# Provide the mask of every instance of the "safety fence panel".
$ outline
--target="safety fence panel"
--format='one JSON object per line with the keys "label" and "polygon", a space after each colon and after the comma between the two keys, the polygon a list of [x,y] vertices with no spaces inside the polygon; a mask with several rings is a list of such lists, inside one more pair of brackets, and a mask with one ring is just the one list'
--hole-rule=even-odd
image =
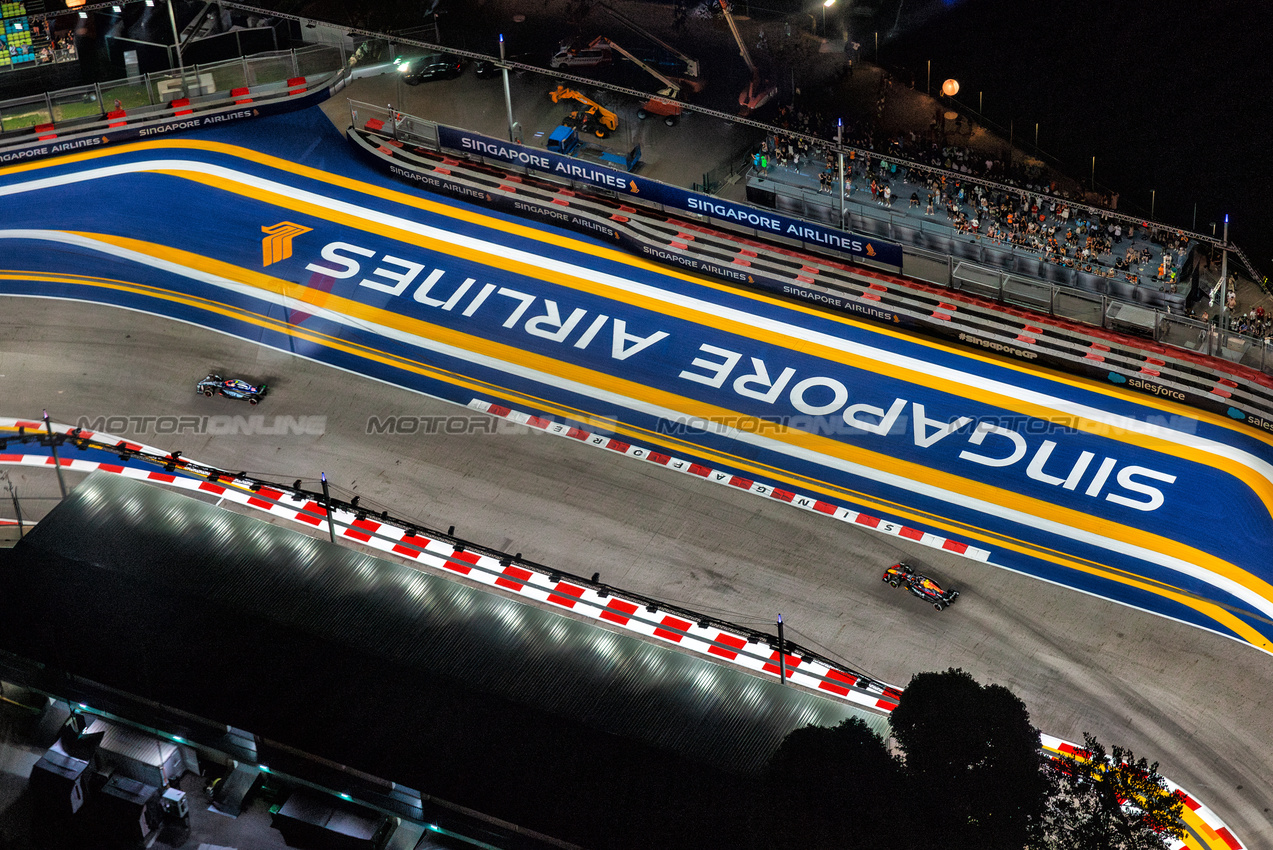
{"label": "safety fence panel", "polygon": [[1007,303],[1046,313],[1051,313],[1053,287],[1049,284],[1012,276],[1005,276],[1002,283],[1002,300]]}
{"label": "safety fence panel", "polygon": [[969,260],[979,263],[982,263],[982,254],[981,247],[977,244],[959,240],[954,240],[951,245],[953,257]]}
{"label": "safety fence panel", "polygon": [[1273,367],[1268,356],[1270,347],[1268,341],[1259,338],[1217,329],[1213,333],[1214,354],[1231,362],[1266,372]]}
{"label": "safety fence panel", "polygon": [[155,102],[152,96],[152,89],[145,76],[136,76],[123,79],[100,83],[98,84],[103,110],[108,112],[117,108],[125,110],[137,109],[151,105]]}
{"label": "safety fence panel", "polygon": [[324,44],[318,44],[295,50],[295,57],[297,76],[315,76],[327,73],[344,65],[345,59],[344,51],[340,45]]}
{"label": "safety fence panel", "polygon": [[432,150],[440,150],[437,122],[399,112],[388,107],[351,100],[350,105],[351,126],[371,129],[400,141],[409,143]]}
{"label": "safety fence panel", "polygon": [[999,273],[994,270],[975,266],[968,263],[961,262],[956,265],[952,275],[953,285],[955,289],[998,300],[1001,293],[1001,283]]}
{"label": "safety fence panel", "polygon": [[299,76],[296,59],[291,52],[282,52],[270,55],[247,57],[247,74],[249,87],[276,82],[284,82],[292,77]]}
{"label": "safety fence panel", "polygon": [[951,282],[950,258],[943,254],[917,251],[906,248],[903,252],[903,262],[902,271],[905,276],[943,286],[949,286]]}
{"label": "safety fence panel", "polygon": [[1182,316],[1164,314],[1160,314],[1159,319],[1157,337],[1158,341],[1198,353],[1209,354],[1209,328],[1206,323]]}
{"label": "safety fence panel", "polygon": [[987,246],[983,244],[981,262],[988,266],[991,266],[1006,271],[1010,271],[1014,270],[1016,263],[1016,259],[1011,251]]}
{"label": "safety fence panel", "polygon": [[1093,326],[1102,326],[1105,312],[1105,299],[1098,295],[1065,288],[1055,288],[1052,309],[1054,315]]}
{"label": "safety fence panel", "polygon": [[43,95],[39,95],[6,101],[0,105],[0,131],[7,132],[32,128],[53,121],[50,100]]}

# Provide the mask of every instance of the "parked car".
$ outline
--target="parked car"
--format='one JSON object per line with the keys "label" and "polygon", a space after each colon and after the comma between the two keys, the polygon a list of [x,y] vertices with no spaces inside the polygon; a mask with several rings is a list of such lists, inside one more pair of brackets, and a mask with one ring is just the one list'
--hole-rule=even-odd
{"label": "parked car", "polygon": [[218,395],[233,399],[246,400],[252,405],[257,405],[267,392],[267,386],[263,384],[256,386],[239,379],[227,379],[215,374],[210,374],[196,384],[196,392],[200,393],[207,397]]}
{"label": "parked car", "polygon": [[904,563],[898,563],[888,568],[883,575],[883,581],[894,587],[905,586],[912,594],[933,604],[939,612],[956,600],[960,594],[958,590],[945,590],[933,579],[915,571],[912,567]]}
{"label": "parked car", "polygon": [[607,46],[598,46],[576,47],[564,44],[550,59],[550,67],[554,69],[565,67],[573,68],[584,67],[594,67],[610,63],[613,57],[611,49]]}
{"label": "parked car", "polygon": [[421,82],[438,79],[450,79],[458,76],[463,71],[463,61],[457,57],[447,54],[433,53],[407,57],[399,57],[395,62],[404,82],[409,85],[417,85]]}

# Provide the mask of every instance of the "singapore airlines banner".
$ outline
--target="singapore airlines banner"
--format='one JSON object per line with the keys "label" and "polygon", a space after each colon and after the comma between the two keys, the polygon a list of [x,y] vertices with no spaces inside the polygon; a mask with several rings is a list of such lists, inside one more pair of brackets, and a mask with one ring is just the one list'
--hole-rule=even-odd
{"label": "singapore airlines banner", "polygon": [[599,165],[595,163],[450,127],[439,125],[438,130],[440,146],[457,151],[528,168],[600,187],[638,199],[734,223],[766,233],[800,241],[811,247],[829,248],[870,262],[901,268],[903,251],[899,245],[868,236],[835,229],[707,195],[696,193]]}

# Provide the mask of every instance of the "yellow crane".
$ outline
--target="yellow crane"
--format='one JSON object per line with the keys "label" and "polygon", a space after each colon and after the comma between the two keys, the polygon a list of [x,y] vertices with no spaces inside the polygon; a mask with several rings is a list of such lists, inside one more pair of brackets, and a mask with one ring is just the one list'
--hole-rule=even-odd
{"label": "yellow crane", "polygon": [[570,117],[581,132],[591,133],[600,138],[605,138],[612,132],[617,130],[618,116],[578,91],[559,84],[557,89],[549,92],[550,99],[555,103],[565,100],[574,100],[583,105],[583,109],[572,112]]}

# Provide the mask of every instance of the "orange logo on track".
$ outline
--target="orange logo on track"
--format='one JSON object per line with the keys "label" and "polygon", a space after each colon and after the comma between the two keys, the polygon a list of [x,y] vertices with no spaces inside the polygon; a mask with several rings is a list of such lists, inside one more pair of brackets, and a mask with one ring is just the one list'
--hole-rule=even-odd
{"label": "orange logo on track", "polygon": [[265,226],[261,228],[262,232],[268,234],[262,241],[263,259],[264,266],[292,257],[292,242],[295,237],[311,231],[313,229],[294,223],[285,221],[272,226]]}

